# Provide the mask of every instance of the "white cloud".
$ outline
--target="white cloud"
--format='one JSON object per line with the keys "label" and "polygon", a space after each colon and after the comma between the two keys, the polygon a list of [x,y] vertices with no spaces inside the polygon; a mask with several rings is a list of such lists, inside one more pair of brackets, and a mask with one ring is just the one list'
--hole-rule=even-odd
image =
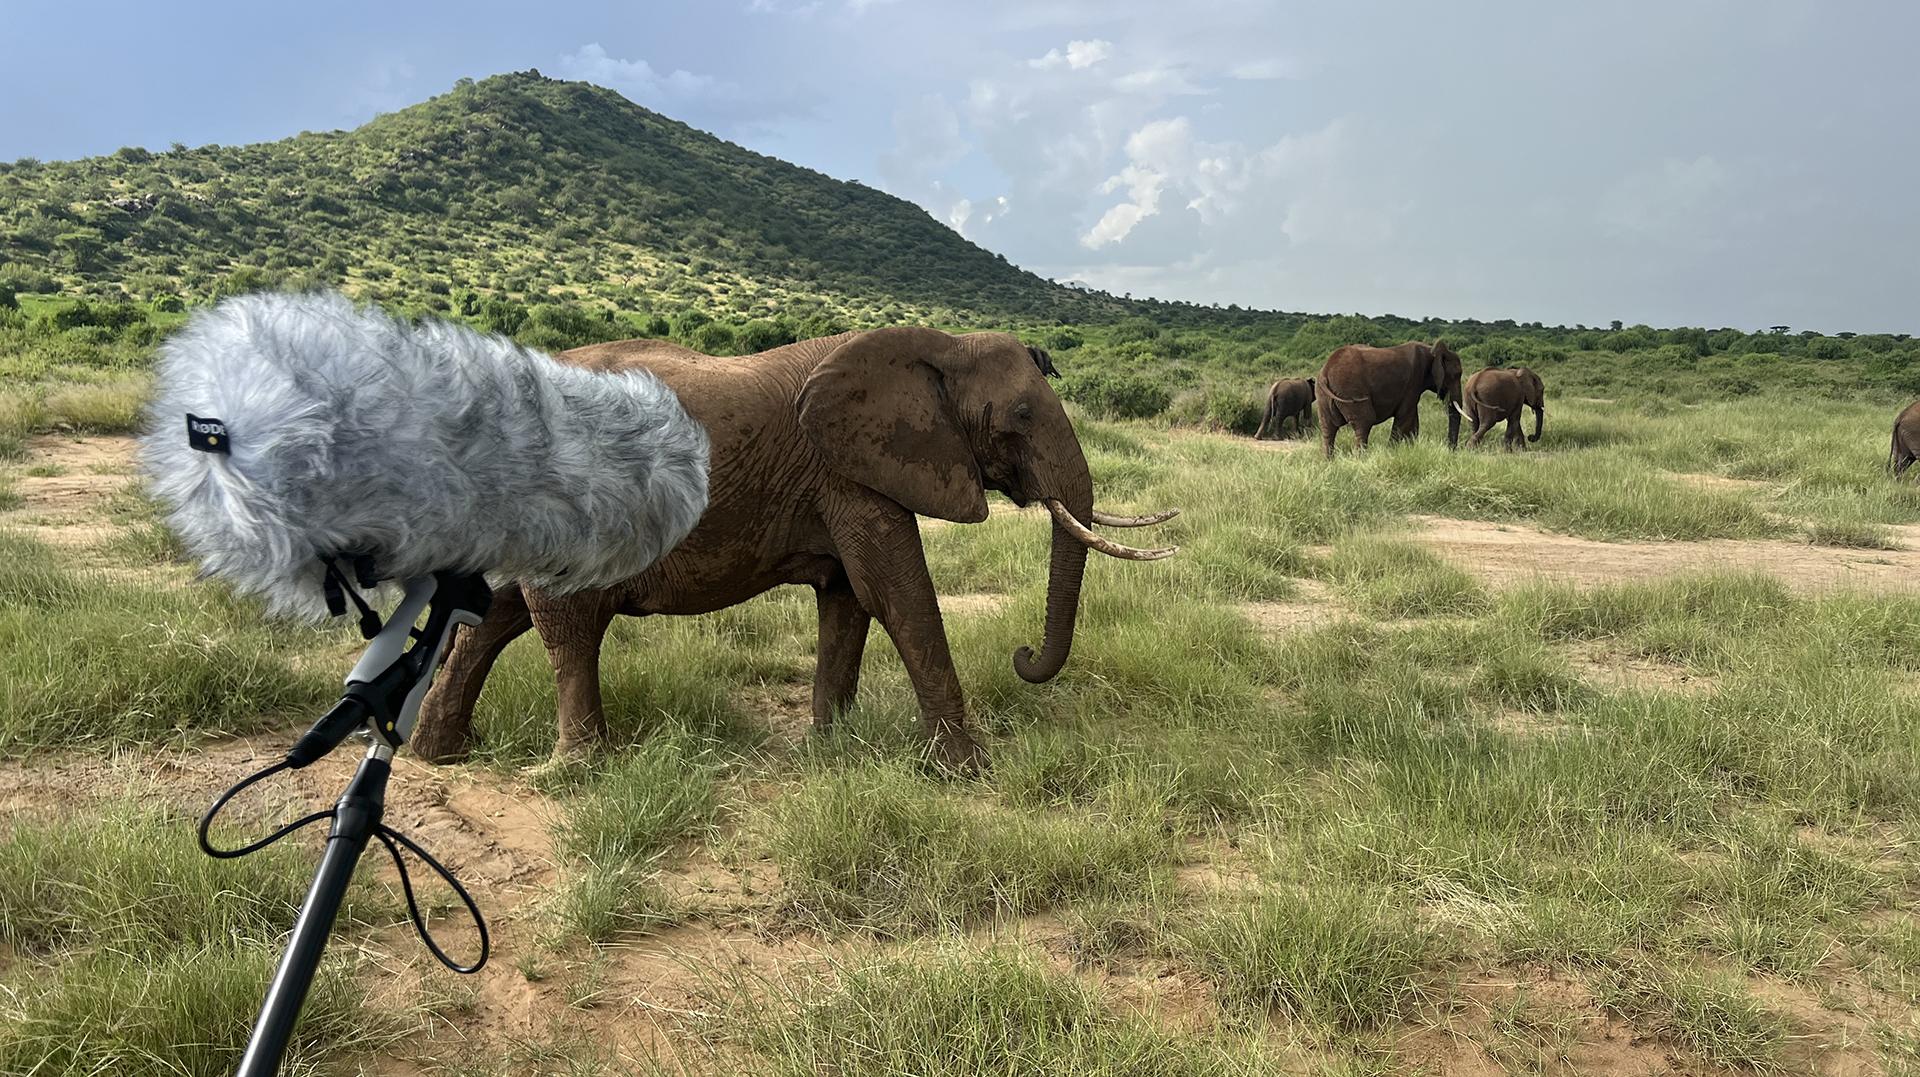
{"label": "white cloud", "polygon": [[678,99],[682,100],[722,92],[731,92],[734,88],[712,77],[678,69],[662,74],[645,60],[626,60],[610,56],[599,43],[591,43],[560,59],[559,70],[568,77],[587,81],[616,90],[631,99],[644,104]]}
{"label": "white cloud", "polygon": [[1298,64],[1290,60],[1278,58],[1267,58],[1237,64],[1228,69],[1228,73],[1233,79],[1252,81],[1265,81],[1302,78],[1303,74]]}
{"label": "white cloud", "polygon": [[1199,95],[1213,92],[1188,80],[1184,72],[1173,66],[1158,66],[1129,73],[1115,79],[1113,83],[1114,88],[1126,93],[1149,94],[1168,96]]}
{"label": "white cloud", "polygon": [[1112,56],[1112,43],[1102,39],[1070,41],[1064,53],[1058,48],[1051,49],[1041,57],[1028,61],[1028,66],[1038,69],[1055,69],[1063,67],[1073,70],[1080,70],[1096,65]]}

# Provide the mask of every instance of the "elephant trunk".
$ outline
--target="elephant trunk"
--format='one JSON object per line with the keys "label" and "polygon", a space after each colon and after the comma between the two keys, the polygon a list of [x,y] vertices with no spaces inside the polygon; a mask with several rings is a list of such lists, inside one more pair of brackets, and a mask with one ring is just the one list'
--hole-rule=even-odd
{"label": "elephant trunk", "polygon": [[1544,418],[1544,402],[1534,405],[1535,415],[1534,429],[1528,440],[1532,442],[1538,442],[1541,436]]}
{"label": "elephant trunk", "polygon": [[1462,394],[1457,382],[1447,397],[1448,405],[1448,444],[1450,449],[1457,448],[1463,410],[1462,405]]}
{"label": "elephant trunk", "polygon": [[[1070,655],[1076,623],[1078,604],[1089,547],[1056,517],[1052,528],[1050,562],[1044,639],[1038,655],[1029,647],[1020,647],[1013,656],[1017,675],[1031,683],[1042,683],[1050,680],[1061,671]],[[1078,520],[1091,520],[1093,516],[1093,498],[1090,476],[1083,471],[1076,488],[1061,505]]]}

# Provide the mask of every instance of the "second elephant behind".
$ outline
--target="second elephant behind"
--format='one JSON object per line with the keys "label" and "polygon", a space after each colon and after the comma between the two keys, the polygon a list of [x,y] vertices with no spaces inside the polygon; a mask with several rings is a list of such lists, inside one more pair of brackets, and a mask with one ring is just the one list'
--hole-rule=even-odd
{"label": "second elephant behind", "polygon": [[1472,428],[1469,447],[1478,446],[1488,431],[1502,421],[1506,421],[1505,448],[1510,451],[1524,447],[1522,440],[1523,408],[1531,407],[1534,411],[1534,431],[1527,441],[1537,442],[1542,434],[1544,411],[1544,385],[1538,374],[1525,366],[1505,368],[1489,368],[1478,371],[1466,382],[1462,412]]}
{"label": "second elephant behind", "polygon": [[1275,381],[1270,387],[1261,422],[1255,434],[1256,439],[1279,438],[1283,436],[1284,424],[1289,417],[1295,420],[1295,435],[1302,433],[1305,421],[1311,417],[1316,393],[1314,378],[1288,378]]}

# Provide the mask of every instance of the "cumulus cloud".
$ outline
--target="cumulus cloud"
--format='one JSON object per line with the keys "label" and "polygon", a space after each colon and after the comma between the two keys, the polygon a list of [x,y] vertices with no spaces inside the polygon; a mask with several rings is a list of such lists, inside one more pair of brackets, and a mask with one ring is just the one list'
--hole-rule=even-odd
{"label": "cumulus cloud", "polygon": [[615,56],[596,41],[561,57],[555,69],[563,77],[587,81],[614,90],[635,102],[666,113],[681,121],[722,131],[757,130],[770,121],[806,114],[814,99],[811,94],[797,93],[763,81],[749,88],[732,79],[676,68],[667,71],[642,58],[626,59]]}
{"label": "cumulus cloud", "polygon": [[587,81],[613,89],[640,103],[691,98],[733,88],[710,76],[696,74],[682,69],[661,74],[645,59],[630,60],[613,57],[599,43],[591,43],[561,58],[559,70],[568,77]]}
{"label": "cumulus cloud", "polygon": [[1112,54],[1112,42],[1100,39],[1070,41],[1064,53],[1058,48],[1051,49],[1041,57],[1028,61],[1030,67],[1038,69],[1056,69],[1064,67],[1073,70],[1079,70],[1091,67],[1109,58]]}

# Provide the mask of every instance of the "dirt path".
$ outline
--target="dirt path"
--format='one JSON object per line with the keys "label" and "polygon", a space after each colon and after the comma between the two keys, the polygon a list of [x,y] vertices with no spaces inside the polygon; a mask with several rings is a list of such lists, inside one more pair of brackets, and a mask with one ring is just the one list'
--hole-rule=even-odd
{"label": "dirt path", "polygon": [[[1415,534],[1431,548],[1497,588],[1544,578],[1586,586],[1712,571],[1756,571],[1776,576],[1791,589],[1804,593],[1852,587],[1872,592],[1920,590],[1920,549],[1887,551],[1844,549],[1773,540],[1714,540],[1688,543],[1604,542],[1547,532],[1520,524],[1493,523],[1438,517],[1414,517]],[[1908,545],[1920,543],[1920,528],[1912,525],[1893,529]]]}
{"label": "dirt path", "polygon": [[29,439],[24,460],[7,466],[12,479],[12,490],[22,501],[17,507],[0,513],[0,526],[25,532],[59,549],[80,550],[99,546],[121,528],[109,517],[113,499],[134,484],[136,441],[130,437],[95,437],[80,439],[71,436],[45,435]]}

